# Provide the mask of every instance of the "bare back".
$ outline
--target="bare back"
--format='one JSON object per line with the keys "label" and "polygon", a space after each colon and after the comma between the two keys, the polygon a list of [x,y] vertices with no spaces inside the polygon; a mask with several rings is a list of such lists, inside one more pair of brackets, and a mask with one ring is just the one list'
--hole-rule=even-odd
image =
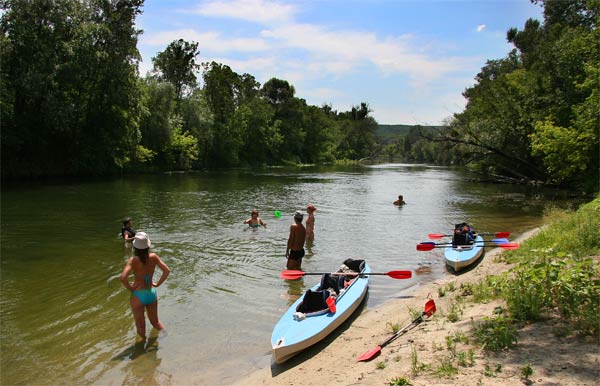
{"label": "bare back", "polygon": [[300,223],[296,223],[291,225],[290,230],[290,235],[288,241],[288,249],[299,250],[303,249],[305,243],[306,235],[306,230],[304,226]]}

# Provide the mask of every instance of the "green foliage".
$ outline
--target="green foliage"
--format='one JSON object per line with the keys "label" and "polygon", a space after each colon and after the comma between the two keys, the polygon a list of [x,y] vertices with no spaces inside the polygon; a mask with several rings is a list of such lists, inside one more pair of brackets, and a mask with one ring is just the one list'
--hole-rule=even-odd
{"label": "green foliage", "polygon": [[400,330],[400,324],[398,322],[394,323],[390,322],[387,322],[386,325],[390,327],[390,328],[394,334]]}
{"label": "green foliage", "polygon": [[416,349],[414,345],[411,345],[411,367],[412,373],[415,377],[416,376],[424,371],[430,370],[431,366],[431,365],[419,362],[418,357],[418,355]]}
{"label": "green foliage", "polygon": [[392,386],[412,386],[412,384],[408,378],[402,377],[398,377],[390,380],[389,385]]}
{"label": "green foliage", "polygon": [[474,355],[474,351],[473,349],[469,349],[468,351],[459,352],[457,355],[457,361],[459,366],[466,367],[471,367],[475,364]]}
{"label": "green foliage", "polygon": [[138,127],[141,109],[136,70],[139,56],[136,48],[138,31],[134,27],[134,19],[140,12],[142,1],[133,0],[126,3],[66,0],[61,2],[23,1],[3,2],[2,25],[2,66],[0,70],[2,117],[2,177],[71,174],[105,174],[118,171],[132,160],[137,144]]}
{"label": "green foliage", "polygon": [[462,310],[457,302],[452,301],[448,310],[447,319],[452,323],[454,323],[460,320],[460,314],[461,316],[463,312]]}
{"label": "green foliage", "polygon": [[528,364],[521,368],[521,374],[522,378],[527,380],[528,379],[533,375],[533,369],[532,369],[530,364]]}
{"label": "green foliage", "polygon": [[[467,165],[477,171],[506,176],[518,181],[535,180],[572,186],[585,191],[598,191],[599,182],[598,136],[600,97],[600,75],[596,0],[568,3],[544,1],[544,22],[528,20],[522,30],[511,28],[506,37],[516,48],[504,58],[489,60],[477,76],[477,84],[466,90],[467,108],[440,127],[378,125],[365,101],[344,112],[333,111],[331,106],[310,106],[295,94],[295,87],[284,79],[272,78],[261,87],[252,74],[236,74],[229,66],[214,62],[198,66],[199,44],[181,39],[173,41],[153,58],[153,75],[142,79],[137,75],[139,58],[135,19],[142,11],[143,0],[116,1],[66,0],[55,2],[18,0],[2,3],[0,47],[0,102],[2,178],[25,176],[112,174],[143,166],[145,171],[255,165],[340,163],[355,164],[368,160],[404,161]],[[197,74],[202,67],[203,87],[198,87]]]}
{"label": "green foliage", "polygon": [[474,326],[473,333],[476,340],[485,350],[496,352],[508,348],[510,348],[517,343],[517,331],[511,319],[500,316],[495,318],[486,318],[485,321]]}
{"label": "green foliage", "polygon": [[386,368],[386,366],[387,366],[385,362],[377,362],[376,365],[376,369],[382,370]]}
{"label": "green foliage", "polygon": [[186,132],[181,134],[181,128],[178,127],[173,130],[172,137],[172,141],[168,149],[168,164],[172,165],[173,168],[177,170],[190,170],[194,161],[198,160],[198,140]]}
{"label": "green foliage", "polygon": [[439,360],[439,365],[434,371],[435,374],[440,377],[451,377],[458,374],[458,368],[454,366],[453,361],[451,357],[444,357]]}
{"label": "green foliage", "polygon": [[487,377],[496,377],[498,373],[501,373],[502,371],[502,364],[498,363],[499,364],[496,364],[495,368],[492,368],[489,364],[485,364],[484,369],[484,375]]}
{"label": "green foliage", "polygon": [[135,156],[135,161],[138,163],[142,164],[146,164],[150,163],[153,159],[155,157],[156,153],[140,145],[138,145],[136,149]]}
{"label": "green foliage", "polygon": [[598,137],[597,130],[585,130],[570,128],[565,128],[556,126],[550,121],[545,121],[536,123],[534,133],[530,134],[532,151],[532,155],[541,157],[550,178],[556,182],[562,182],[571,180],[581,174],[586,174],[588,168],[594,166],[593,159],[597,152],[598,142]]}
{"label": "green foliage", "polygon": [[187,93],[191,92],[197,85],[197,78],[195,73],[200,69],[200,65],[196,64],[196,58],[199,54],[198,43],[188,42],[182,39],[178,39],[170,43],[164,51],[158,53],[152,60],[154,66],[153,71],[157,78],[172,84],[175,90],[175,95],[178,101]]}
{"label": "green foliage", "polygon": [[506,294],[509,311],[518,320],[538,320],[543,311],[558,310],[560,316],[571,323],[576,330],[585,335],[600,335],[600,262],[589,256],[598,256],[599,250],[600,230],[597,225],[600,212],[600,197],[583,206],[574,214],[561,218],[526,243],[515,257],[519,263],[514,270],[514,276],[507,284]]}

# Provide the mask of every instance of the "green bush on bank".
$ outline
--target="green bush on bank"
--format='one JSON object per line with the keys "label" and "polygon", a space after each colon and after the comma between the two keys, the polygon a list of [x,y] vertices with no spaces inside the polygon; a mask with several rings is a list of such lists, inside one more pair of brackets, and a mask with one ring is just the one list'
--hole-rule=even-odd
{"label": "green bush on bank", "polygon": [[[577,212],[560,215],[553,214],[554,219],[548,227],[532,238],[524,242],[519,250],[511,251],[504,257],[507,261],[518,264],[505,276],[492,276],[473,286],[474,299],[485,300],[497,297],[505,298],[511,318],[516,322],[539,320],[549,314],[555,312],[570,325],[573,330],[582,335],[600,336],[600,196],[593,201],[580,207]],[[489,288],[493,283],[495,288]]]}

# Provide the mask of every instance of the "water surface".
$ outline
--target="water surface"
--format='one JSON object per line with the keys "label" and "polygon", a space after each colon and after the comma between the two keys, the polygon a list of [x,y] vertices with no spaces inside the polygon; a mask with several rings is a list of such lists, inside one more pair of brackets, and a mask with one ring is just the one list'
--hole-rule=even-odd
{"label": "water surface", "polygon": [[[285,267],[285,247],[294,211],[312,203],[317,207],[315,241],[303,263],[304,271],[333,271],[348,257],[366,259],[374,272],[430,266],[431,271],[408,280],[394,280],[385,276],[372,277],[367,309],[401,296],[405,289],[447,274],[439,251],[418,253],[414,246],[430,233],[448,232],[456,222],[468,221],[479,231],[511,231],[514,236],[539,225],[545,206],[565,204],[562,200],[528,187],[473,183],[468,175],[445,168],[417,165],[393,164],[368,167],[246,170],[125,177],[117,180],[2,187],[1,271],[1,385],[83,384],[130,385],[227,384],[256,367],[270,363],[270,334],[278,318],[297,296],[320,279],[314,275],[295,282],[281,281],[278,276]],[[117,238],[122,217],[132,216],[135,229],[149,233],[154,249],[173,271],[159,291],[159,315],[170,335],[146,345],[134,345],[135,331],[127,294],[118,277],[131,250]],[[250,229],[242,223],[254,208],[268,224],[267,229]],[[408,205],[396,208],[391,204],[401,193]],[[275,218],[274,210],[282,211],[282,218]]]}

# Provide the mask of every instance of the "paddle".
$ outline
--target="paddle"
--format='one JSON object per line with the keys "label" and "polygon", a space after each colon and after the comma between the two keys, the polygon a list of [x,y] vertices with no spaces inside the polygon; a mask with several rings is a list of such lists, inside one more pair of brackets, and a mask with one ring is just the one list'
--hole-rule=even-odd
{"label": "paddle", "polygon": [[[339,272],[327,273],[331,275],[358,275],[362,276],[377,275],[386,275],[392,278],[397,279],[408,279],[412,277],[412,271],[406,271],[396,270],[383,273],[372,273],[374,272],[367,273],[345,272]],[[295,280],[300,278],[306,275],[322,275],[327,274],[324,272],[306,272],[298,270],[285,270],[281,272],[280,277],[287,280]]]}
{"label": "paddle", "polygon": [[389,338],[374,349],[368,351],[364,353],[357,358],[357,361],[366,361],[370,360],[378,355],[381,351],[381,349],[411,328],[419,324],[424,320],[423,317],[425,316],[430,317],[436,310],[435,302],[431,299],[426,302],[424,310],[421,315],[414,320],[403,328],[395,333]]}
{"label": "paddle", "polygon": [[[494,235],[495,237],[502,238],[506,238],[510,236],[510,232],[500,232],[494,233],[485,232],[481,233],[478,233],[479,235],[486,236]],[[450,234],[438,234],[432,233],[427,236],[431,239],[439,239],[445,237],[451,237],[454,235]]]}
{"label": "paddle", "polygon": [[[417,244],[416,249],[419,251],[430,251],[434,249],[435,248],[446,248],[451,247],[451,244],[445,245],[440,245],[425,243],[420,243],[422,244]],[[509,250],[514,250],[519,248],[519,244],[517,243],[504,243],[500,244],[492,244],[495,246],[501,247],[501,248]]]}
{"label": "paddle", "polygon": [[[487,241],[488,240],[479,241],[475,241],[475,243],[490,242],[492,242],[498,244],[504,244],[509,243],[509,240],[506,238],[496,238],[498,239],[494,239]],[[452,243],[448,242],[444,243],[426,242],[421,242],[420,244],[440,245],[452,245]]]}

